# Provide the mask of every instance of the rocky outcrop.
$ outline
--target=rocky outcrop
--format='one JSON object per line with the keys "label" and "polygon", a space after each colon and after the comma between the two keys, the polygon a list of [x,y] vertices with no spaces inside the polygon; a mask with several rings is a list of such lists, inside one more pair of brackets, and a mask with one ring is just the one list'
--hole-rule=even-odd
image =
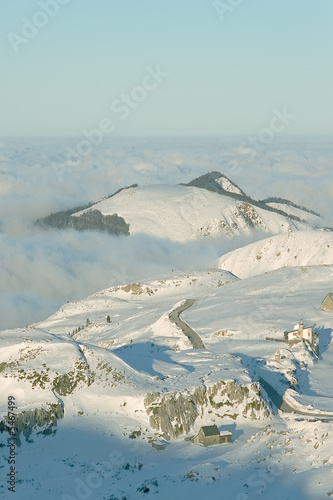
{"label": "rocky outcrop", "polygon": [[198,415],[198,411],[191,397],[189,396],[178,393],[169,393],[162,396],[156,393],[156,399],[152,401],[152,395],[145,399],[145,404],[147,412],[149,416],[149,422],[152,428],[159,431],[165,435],[165,437],[176,437],[184,433],[188,433],[191,427],[195,421]]}
{"label": "rocky outcrop", "polygon": [[[269,411],[267,405],[261,398],[260,383],[254,383],[249,386],[240,386],[233,380],[229,381],[221,381],[208,388],[207,393],[210,405],[215,410],[219,410],[219,412],[219,413],[215,412],[218,416],[228,416],[235,419],[240,415],[256,420],[257,419],[267,418],[269,415]],[[220,414],[220,410],[224,412]]]}
{"label": "rocky outcrop", "polygon": [[264,222],[259,215],[249,203],[243,202],[237,205],[237,206],[239,213],[235,213],[236,217],[238,217],[240,212],[249,227],[259,227],[264,228],[265,226]]}
{"label": "rocky outcrop", "polygon": [[94,374],[90,370],[88,366],[85,362],[80,360],[74,364],[74,370],[67,373],[63,375],[57,376],[53,381],[53,385],[52,389],[60,395],[65,395],[70,394],[81,384],[89,386],[93,383],[94,379]]}
{"label": "rocky outcrop", "polygon": [[203,416],[206,411],[219,417],[230,417],[236,419],[240,416],[252,419],[263,419],[269,416],[269,409],[266,404],[261,398],[260,387],[258,383],[247,386],[242,386],[238,384],[233,380],[228,381],[221,381],[209,387],[201,386],[194,389],[192,393],[187,392],[181,393],[177,392],[173,392],[161,394],[156,392],[147,394],[144,401],[145,406],[151,427],[165,436],[174,438],[180,435],[189,433],[191,428],[199,416]]}
{"label": "rocky outcrop", "polygon": [[[28,410],[15,414],[15,429],[17,434],[22,434],[27,438],[30,436],[33,430],[40,429],[42,433],[46,435],[51,434],[57,425],[57,421],[63,418],[64,414],[64,410],[60,400],[56,403],[47,403],[45,407]],[[8,424],[7,415],[5,415],[0,422],[0,432],[8,432]]]}
{"label": "rocky outcrop", "polygon": [[127,293],[131,293],[133,295],[140,295],[144,294],[153,295],[159,290],[156,288],[154,289],[145,285],[143,285],[139,283],[133,283],[123,286],[113,287],[115,288],[111,289],[114,292],[123,291]]}

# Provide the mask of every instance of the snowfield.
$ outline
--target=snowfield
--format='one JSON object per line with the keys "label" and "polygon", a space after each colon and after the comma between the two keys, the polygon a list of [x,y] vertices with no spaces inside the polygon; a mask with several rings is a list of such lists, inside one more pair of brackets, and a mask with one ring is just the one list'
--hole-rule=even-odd
{"label": "snowfield", "polygon": [[[176,273],[145,282],[126,284],[101,291],[85,299],[68,303],[47,320],[23,329],[2,332],[0,350],[1,416],[7,415],[7,398],[10,393],[16,397],[18,423],[22,426],[21,411],[34,408],[40,412],[29,416],[30,428],[21,435],[16,457],[20,476],[15,498],[77,500],[92,498],[98,500],[148,498],[152,496],[167,500],[171,498],[215,499],[221,497],[240,500],[253,498],[322,500],[332,494],[333,450],[333,421],[316,419],[279,411],[259,382],[263,378],[298,408],[309,408],[327,413],[333,412],[333,390],[330,382],[333,364],[332,332],[333,314],[320,310],[321,302],[332,286],[333,265],[284,268],[241,280],[226,270],[210,269],[204,272]],[[285,332],[301,319],[319,331],[319,357],[304,343],[290,346],[282,341]],[[203,425],[212,425],[233,432],[233,444],[207,447],[193,444],[191,439]],[[193,304],[180,316],[203,340],[206,349],[195,349],[167,315],[188,299],[196,299]],[[62,408],[63,414],[46,414],[50,401]],[[2,472],[7,470],[6,447],[0,449]],[[4,498],[10,498],[3,483],[0,493]],[[153,448],[152,441],[166,448],[161,450]],[[280,362],[275,359],[276,351],[280,349]]]}
{"label": "snowfield", "polygon": [[318,226],[318,227],[322,226],[322,218],[317,215],[313,214],[314,213],[307,212],[301,209],[285,203],[268,202],[267,205],[269,206],[285,212],[285,213],[304,219],[313,226]]}
{"label": "snowfield", "polygon": [[222,176],[216,179],[216,181],[217,183],[221,185],[221,186],[224,190],[229,192],[232,193],[240,194],[244,194],[244,193],[238,186],[233,183],[228,179],[224,176]]}
{"label": "snowfield", "polygon": [[246,278],[285,267],[296,266],[321,265],[329,265],[333,264],[333,233],[324,231],[300,231],[281,235],[274,236],[254,243],[225,254],[218,260],[218,266],[222,269],[228,270],[241,278]]}
{"label": "snowfield", "polygon": [[[183,242],[189,240],[194,240],[204,236],[215,236],[224,235],[228,237],[253,234],[255,229],[274,234],[286,233],[292,231],[309,229],[310,227],[307,223],[290,219],[286,216],[257,207],[245,202],[196,187],[154,185],[125,189],[118,194],[102,201],[89,208],[98,210],[104,215],[111,215],[115,213],[124,218],[130,226],[130,234],[148,234],[160,238],[168,238],[173,241]],[[72,215],[78,216],[90,209],[88,209]]]}

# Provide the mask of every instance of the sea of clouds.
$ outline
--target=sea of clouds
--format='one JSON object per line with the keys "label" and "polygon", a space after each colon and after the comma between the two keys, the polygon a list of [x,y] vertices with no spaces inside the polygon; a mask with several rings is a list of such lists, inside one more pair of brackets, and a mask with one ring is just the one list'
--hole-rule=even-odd
{"label": "sea of clouds", "polygon": [[78,139],[2,139],[0,145],[0,329],[23,326],[43,319],[57,310],[64,302],[84,297],[109,286],[150,278],[177,270],[202,269],[214,266],[219,255],[252,241],[245,238],[230,240],[220,238],[182,244],[141,235],[118,237],[91,232],[79,233],[72,230],[61,231],[43,230],[34,224],[35,220],[51,213],[98,200],[122,187],[136,183],[140,185],[159,184],[175,184],[189,181],[209,171],[217,170],[226,175],[252,197],[260,199],[270,196],[283,197],[321,213],[327,221],[327,225],[333,225],[332,207],[333,185],[332,146],[327,138],[278,138],[273,143],[255,151],[244,148],[244,138],[193,138],[189,139],[169,138],[162,139],[114,138],[95,148],[79,162],[69,161],[69,151],[76,148]]}

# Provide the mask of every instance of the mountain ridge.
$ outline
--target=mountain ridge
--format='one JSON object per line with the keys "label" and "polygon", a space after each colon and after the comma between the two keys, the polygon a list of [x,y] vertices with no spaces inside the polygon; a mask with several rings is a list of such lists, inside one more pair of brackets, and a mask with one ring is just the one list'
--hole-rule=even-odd
{"label": "mountain ridge", "polygon": [[246,278],[267,272],[274,271],[283,267],[295,267],[313,265],[329,265],[333,264],[333,232],[320,231],[299,231],[286,234],[276,235],[245,246],[232,251],[220,257],[218,261],[218,267],[222,269],[230,271],[240,278]]}
{"label": "mountain ridge", "polygon": [[[87,206],[79,207],[57,213],[39,220],[38,224],[62,229],[68,227],[80,230],[106,230],[112,234],[134,234],[140,232],[161,238],[165,237],[177,241],[185,241],[202,237],[222,235],[229,237],[249,232],[256,227],[275,234],[286,231],[320,227],[322,221],[319,215],[288,200],[267,198],[268,201],[258,201],[247,195],[240,187],[218,171],[213,171],[196,178],[186,184],[182,183],[177,186],[154,185],[141,187],[135,184],[120,189],[96,203],[90,202]],[[270,200],[277,200],[285,204],[275,204]],[[147,224],[143,221],[145,216]],[[94,226],[93,219],[97,221]]]}

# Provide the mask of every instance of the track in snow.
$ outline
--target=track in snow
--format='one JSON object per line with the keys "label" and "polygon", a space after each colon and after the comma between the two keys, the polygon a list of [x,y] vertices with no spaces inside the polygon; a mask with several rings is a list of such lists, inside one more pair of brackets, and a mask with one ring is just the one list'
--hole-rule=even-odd
{"label": "track in snow", "polygon": [[284,400],[283,396],[278,393],[268,382],[261,378],[260,377],[259,381],[261,385],[265,390],[268,395],[276,407],[280,410],[286,413],[291,413],[299,415],[311,417],[320,420],[333,420],[333,413],[329,414],[319,413],[308,411],[301,411],[293,407],[288,403]]}
{"label": "track in snow", "polygon": [[192,344],[193,348],[200,349],[205,349],[205,346],[199,335],[188,325],[180,319],[180,314],[190,307],[195,303],[195,299],[187,299],[184,304],[180,306],[171,312],[169,316],[170,321],[177,325],[188,338]]}

